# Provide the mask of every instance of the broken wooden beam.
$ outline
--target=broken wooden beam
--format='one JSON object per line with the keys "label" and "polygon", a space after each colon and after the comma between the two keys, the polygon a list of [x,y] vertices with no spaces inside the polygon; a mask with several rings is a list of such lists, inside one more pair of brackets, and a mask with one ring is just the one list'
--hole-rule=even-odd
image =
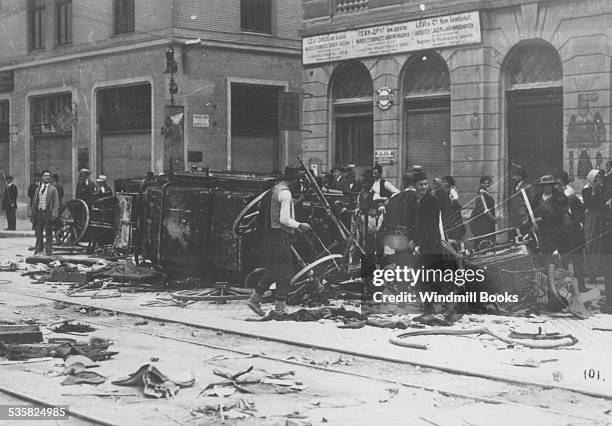
{"label": "broken wooden beam", "polygon": [[17,343],[21,344],[36,343],[42,342],[43,338],[39,326],[33,325],[2,325],[0,328],[0,341],[7,343]]}

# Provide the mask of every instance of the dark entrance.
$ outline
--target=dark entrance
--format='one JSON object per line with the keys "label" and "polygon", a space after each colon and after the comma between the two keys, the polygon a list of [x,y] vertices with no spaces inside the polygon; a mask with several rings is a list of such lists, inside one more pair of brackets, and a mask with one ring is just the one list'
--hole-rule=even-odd
{"label": "dark entrance", "polygon": [[332,80],[333,109],[335,129],[335,145],[333,163],[344,165],[353,164],[360,166],[371,166],[373,162],[373,104],[372,100],[373,88],[372,81],[368,70],[360,62],[349,62],[339,66],[335,71]]}
{"label": "dark entrance", "polygon": [[406,115],[405,126],[406,132],[405,167],[410,168],[415,165],[422,165],[430,178],[446,176],[451,174],[450,96],[450,75],[448,67],[443,58],[435,52],[425,52],[413,55],[408,62],[404,73],[403,84]]}
{"label": "dark entrance", "polygon": [[563,169],[563,109],[562,88],[551,88],[553,89],[511,91],[507,92],[508,110],[508,158],[510,162],[522,166],[528,173],[528,181],[532,182],[545,174],[553,174]]}
{"label": "dark entrance", "polygon": [[335,160],[337,164],[344,164],[369,165],[373,164],[373,121],[372,108],[368,107],[336,108],[336,137]]}

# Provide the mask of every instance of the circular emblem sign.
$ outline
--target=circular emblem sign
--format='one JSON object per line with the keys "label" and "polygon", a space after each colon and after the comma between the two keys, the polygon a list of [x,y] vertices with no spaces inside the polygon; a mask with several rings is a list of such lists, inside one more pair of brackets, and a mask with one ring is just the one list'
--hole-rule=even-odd
{"label": "circular emblem sign", "polygon": [[377,90],[376,99],[377,106],[382,110],[388,110],[393,104],[394,100],[394,96],[391,89],[387,86],[383,86]]}

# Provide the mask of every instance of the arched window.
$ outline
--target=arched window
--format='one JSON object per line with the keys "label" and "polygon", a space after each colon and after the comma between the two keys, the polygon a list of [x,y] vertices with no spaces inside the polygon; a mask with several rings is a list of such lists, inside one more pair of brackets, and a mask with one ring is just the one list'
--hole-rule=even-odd
{"label": "arched window", "polygon": [[506,83],[506,87],[510,88],[532,83],[555,82],[561,82],[562,78],[562,64],[558,53],[553,47],[546,44],[538,44],[531,46],[527,45],[519,47],[509,54],[505,64]]}
{"label": "arched window", "polygon": [[445,62],[439,55],[431,53],[424,53],[422,54],[417,54],[409,63],[405,73],[404,86],[404,92],[406,96],[417,95],[423,95],[435,93],[445,93],[450,91],[450,79],[448,67]]}
{"label": "arched window", "polygon": [[332,98],[335,130],[335,139],[334,162],[343,165],[351,164],[367,166],[371,166],[373,162],[373,83],[369,72],[364,65],[358,62],[349,62],[341,65],[335,70],[331,80],[331,94]]}
{"label": "arched window", "polygon": [[368,71],[362,64],[355,62],[349,62],[339,66],[334,73],[333,79],[332,94],[334,100],[348,99],[367,98],[371,100],[373,93],[373,85],[372,80]]}
{"label": "arched window", "polygon": [[512,164],[518,164],[526,170],[530,182],[534,181],[544,174],[553,174],[563,169],[563,92],[562,83],[563,71],[560,57],[555,48],[548,43],[541,40],[532,40],[523,42],[511,49],[504,61],[502,68],[507,108],[506,122],[507,126],[507,149],[508,167],[513,168]]}
{"label": "arched window", "polygon": [[415,53],[407,63],[404,71],[402,84],[404,100],[406,139],[406,152],[405,167],[420,165],[432,176],[443,176],[451,174],[450,127],[450,75],[449,70],[443,58],[434,52]]}

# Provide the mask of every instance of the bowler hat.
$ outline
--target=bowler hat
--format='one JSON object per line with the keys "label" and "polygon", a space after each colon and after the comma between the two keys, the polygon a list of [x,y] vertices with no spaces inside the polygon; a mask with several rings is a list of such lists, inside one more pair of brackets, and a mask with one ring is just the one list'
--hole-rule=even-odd
{"label": "bowler hat", "polygon": [[548,174],[542,176],[537,183],[539,185],[556,184],[556,180],[553,175]]}
{"label": "bowler hat", "polygon": [[299,179],[300,176],[299,167],[294,165],[287,165],[282,176],[282,180],[294,180]]}

